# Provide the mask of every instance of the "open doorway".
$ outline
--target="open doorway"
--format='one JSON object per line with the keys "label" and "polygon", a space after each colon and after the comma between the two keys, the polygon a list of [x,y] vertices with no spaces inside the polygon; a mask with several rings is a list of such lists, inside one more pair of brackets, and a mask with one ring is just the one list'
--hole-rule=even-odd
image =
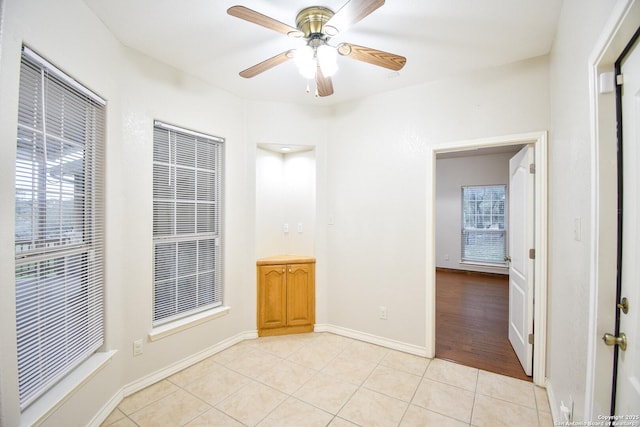
{"label": "open doorway", "polygon": [[531,344],[533,368],[533,382],[538,385],[545,385],[546,322],[546,276],[547,262],[546,258],[547,236],[546,232],[547,206],[546,197],[547,183],[546,160],[546,148],[547,136],[545,132],[531,134],[515,135],[496,138],[448,143],[433,147],[430,153],[432,172],[428,177],[427,190],[427,200],[431,202],[431,209],[427,209],[427,229],[433,243],[428,246],[427,256],[428,272],[430,279],[427,284],[427,354],[434,358],[436,352],[436,264],[437,255],[435,242],[437,210],[436,196],[437,172],[436,162],[438,154],[460,152],[489,148],[496,149],[503,149],[508,146],[529,145],[533,148],[536,167],[535,174],[532,179],[536,182],[532,198],[535,205],[531,226],[533,247],[535,251],[535,266],[532,266],[532,302],[535,297],[536,304],[534,308],[532,303],[532,313],[536,320],[534,333],[526,338]]}
{"label": "open doorway", "polygon": [[517,144],[464,151],[440,153],[436,156],[436,357],[492,372],[524,380],[532,381],[523,368],[509,340],[510,287],[509,272],[509,240],[511,236],[510,223],[522,224],[522,218],[510,218],[510,161],[525,146]]}

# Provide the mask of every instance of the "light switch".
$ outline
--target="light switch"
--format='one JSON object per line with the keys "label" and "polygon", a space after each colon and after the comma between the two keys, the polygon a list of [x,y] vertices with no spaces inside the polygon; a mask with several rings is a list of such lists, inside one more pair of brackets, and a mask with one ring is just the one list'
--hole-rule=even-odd
{"label": "light switch", "polygon": [[288,233],[289,231],[289,225],[290,224],[287,223],[283,224],[283,231],[284,233]]}
{"label": "light switch", "polygon": [[303,229],[302,228],[302,223],[298,223],[297,228],[298,233],[302,233]]}

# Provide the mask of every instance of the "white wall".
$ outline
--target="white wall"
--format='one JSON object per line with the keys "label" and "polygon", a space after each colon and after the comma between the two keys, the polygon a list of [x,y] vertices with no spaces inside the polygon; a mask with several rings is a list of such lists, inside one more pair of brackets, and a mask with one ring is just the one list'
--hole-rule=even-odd
{"label": "white wall", "polygon": [[[544,130],[549,127],[548,106],[548,64],[545,57],[455,77],[447,80],[382,94],[337,106],[333,117],[331,136],[327,144],[328,213],[335,223],[328,226],[328,319],[331,324],[423,347],[426,343],[426,242],[436,236],[426,236],[426,209],[431,209],[426,200],[426,178],[431,172],[426,149],[443,142]],[[378,308],[381,304],[388,308],[388,320],[378,320]]]}
{"label": "white wall", "polygon": [[257,148],[256,157],[256,246],[256,257],[259,258],[286,253],[284,239],[283,225],[284,221],[284,193],[285,179],[283,170],[284,160],[282,154],[272,152],[261,148]]}
{"label": "white wall", "polygon": [[283,156],[284,182],[285,199],[283,204],[284,208],[284,222],[289,225],[289,232],[285,234],[285,253],[308,255],[315,255],[316,195],[316,180],[315,153],[311,151],[287,154]]}
{"label": "white wall", "polygon": [[[591,414],[587,413],[589,403],[585,402],[586,380],[590,375],[587,363],[590,351],[589,336],[589,289],[591,265],[594,261],[590,252],[594,237],[591,232],[591,206],[594,189],[591,184],[594,161],[591,139],[589,68],[590,56],[612,11],[625,1],[579,0],[564,0],[559,26],[550,61],[552,126],[550,134],[549,155],[550,184],[549,189],[549,294],[547,375],[550,379],[550,388],[555,399],[551,403],[557,414],[560,401],[568,402],[571,398],[575,402],[574,421],[591,420]],[[598,414],[607,414],[609,403],[605,392],[595,404],[599,409]],[[573,227],[575,218],[582,218],[582,240],[574,240]],[[604,168],[615,168],[615,164],[609,163]],[[611,293],[615,284],[611,283]]]}
{"label": "white wall", "polygon": [[486,155],[437,159],[436,168],[436,267],[472,271],[477,271],[504,274],[508,273],[507,268],[477,265],[466,263],[461,263],[461,234],[462,214],[461,187],[469,185],[507,185],[507,194],[509,181],[509,159],[513,156],[512,152]]}

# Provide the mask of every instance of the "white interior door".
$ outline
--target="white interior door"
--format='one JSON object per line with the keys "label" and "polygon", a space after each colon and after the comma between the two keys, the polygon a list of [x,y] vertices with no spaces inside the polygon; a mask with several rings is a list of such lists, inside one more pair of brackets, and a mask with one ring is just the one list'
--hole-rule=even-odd
{"label": "white interior door", "polygon": [[530,336],[533,332],[533,261],[530,257],[530,251],[534,246],[534,219],[533,215],[534,201],[534,178],[530,171],[530,166],[533,162],[533,147],[527,146],[510,159],[509,205],[509,226],[508,230],[509,242],[509,339],[527,375],[532,376],[532,362],[533,346],[530,342]]}
{"label": "white interior door", "polygon": [[[622,102],[622,124],[623,128],[622,153],[623,158],[622,173],[623,183],[622,236],[621,297],[626,297],[629,305],[628,313],[620,312],[620,332],[625,334],[627,342],[626,351],[619,348],[615,414],[622,416],[640,416],[640,335],[638,330],[640,325],[640,269],[639,265],[640,231],[638,220],[640,213],[639,199],[640,185],[640,175],[638,171],[640,163],[640,50],[637,46],[628,54],[621,68],[624,79]],[[640,419],[626,419],[637,423],[629,425],[640,425]]]}

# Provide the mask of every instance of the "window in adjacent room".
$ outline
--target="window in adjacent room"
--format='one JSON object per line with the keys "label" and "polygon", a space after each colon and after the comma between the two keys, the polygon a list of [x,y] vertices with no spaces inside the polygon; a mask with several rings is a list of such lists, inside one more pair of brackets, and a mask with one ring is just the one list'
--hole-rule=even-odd
{"label": "window in adjacent room", "polygon": [[506,228],[505,217],[506,199],[505,195],[506,185],[493,185],[489,186],[462,186],[462,262],[492,264],[505,266],[506,244]]}
{"label": "window in adjacent room", "polygon": [[105,102],[100,98],[26,47],[23,51],[20,72],[19,102],[15,178],[15,277],[19,399],[21,408],[26,407],[103,345],[103,242],[104,234],[103,211],[103,157],[105,114]]}
{"label": "window in adjacent room", "polygon": [[199,133],[156,121],[154,128],[153,146],[153,222],[154,266],[153,325],[156,326],[222,305],[222,236],[224,139]]}

